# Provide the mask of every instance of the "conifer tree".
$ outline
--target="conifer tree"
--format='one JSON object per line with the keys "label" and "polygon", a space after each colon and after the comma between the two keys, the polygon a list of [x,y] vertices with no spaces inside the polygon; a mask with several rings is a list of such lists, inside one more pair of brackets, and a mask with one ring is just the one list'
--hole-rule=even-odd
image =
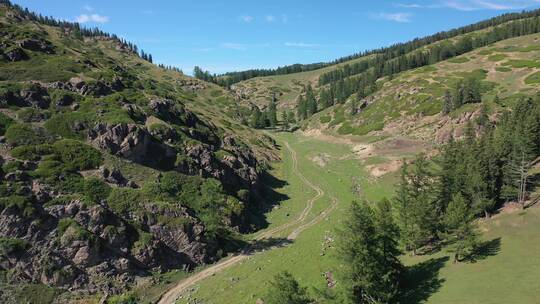
{"label": "conifer tree", "polygon": [[270,102],[267,113],[267,117],[269,121],[269,126],[273,128],[274,127],[277,125],[277,112],[276,107],[275,94]]}
{"label": "conifer tree", "polygon": [[414,164],[410,170],[408,165],[404,164],[402,169],[401,180],[395,200],[402,242],[407,250],[411,250],[413,254],[417,253],[418,249],[436,239],[439,223],[440,214],[442,208],[438,204],[437,198],[434,192],[433,181],[433,176],[428,169],[428,163],[425,155],[420,154],[416,159]]}
{"label": "conifer tree", "polygon": [[446,230],[446,240],[451,243],[451,246],[454,253],[454,262],[458,262],[468,257],[473,253],[477,246],[477,235],[476,228],[473,221],[475,217],[467,205],[465,200],[461,194],[456,194],[448,206],[444,218],[444,222]]}
{"label": "conifer tree", "polygon": [[288,272],[279,272],[270,283],[270,287],[264,299],[264,304],[307,304],[312,303],[312,299],[309,298],[306,288],[300,286],[297,280]]}
{"label": "conifer tree", "polygon": [[449,90],[446,90],[444,95],[443,98],[443,106],[442,113],[445,115],[449,114],[453,109],[453,99],[451,94]]}
{"label": "conifer tree", "polygon": [[392,303],[398,295],[402,268],[398,258],[399,254],[396,244],[396,229],[391,216],[391,211],[388,203],[384,202],[375,210],[365,202],[353,202],[350,208],[338,241],[338,253],[345,265],[344,281],[348,297],[352,303]]}

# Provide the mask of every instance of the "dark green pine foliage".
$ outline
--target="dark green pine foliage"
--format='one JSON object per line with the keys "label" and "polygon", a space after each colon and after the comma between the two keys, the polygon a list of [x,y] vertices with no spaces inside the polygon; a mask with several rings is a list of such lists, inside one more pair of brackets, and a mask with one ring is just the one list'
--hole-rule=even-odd
{"label": "dark green pine foliage", "polygon": [[302,95],[301,94],[298,98],[297,115],[297,119],[299,120],[303,120],[307,118],[308,116],[307,105],[306,101]]}
{"label": "dark green pine foliage", "polygon": [[438,175],[440,205],[444,208],[449,205],[455,195],[460,194],[470,208],[471,212],[488,217],[496,207],[507,201],[516,201],[524,205],[530,185],[529,169],[533,162],[540,154],[540,97],[518,100],[512,112],[505,112],[495,128],[487,118],[487,110],[481,108],[480,115],[474,125],[470,122],[466,128],[464,141],[456,142],[452,140],[443,148],[439,161],[441,169]]}
{"label": "dark green pine foliage", "polygon": [[317,111],[317,102],[312,88],[310,84],[309,84],[306,89],[306,94],[305,92],[306,98],[306,106],[307,116],[309,117],[316,113]]}
{"label": "dark green pine foliage", "polygon": [[451,92],[448,90],[446,90],[443,97],[443,104],[442,113],[445,115],[449,114],[453,109],[453,98]]}
{"label": "dark green pine foliage", "polygon": [[309,298],[306,288],[300,286],[298,282],[290,273],[286,272],[279,272],[270,283],[270,287],[263,299],[265,304],[306,304],[313,303],[313,300]]}
{"label": "dark green pine foliage", "polygon": [[[540,9],[518,13],[509,13],[463,27],[421,38],[417,38],[405,43],[400,43],[387,47],[363,52],[340,58],[331,62],[308,64],[297,64],[270,69],[255,69],[244,71],[227,73],[213,78],[214,82],[227,87],[232,84],[252,78],[261,76],[280,75],[309,71],[348,61],[362,57],[370,56],[353,64],[345,64],[340,68],[323,74],[319,81],[321,85],[333,83],[348,78],[346,97],[356,93],[364,94],[367,89],[374,83],[366,75],[370,74],[374,77],[389,76],[398,72],[434,63],[454,57],[486,45],[509,38],[535,33],[540,30]],[[433,44],[436,42],[488,28],[494,28],[472,36],[468,35],[458,40],[455,44],[449,43]],[[434,45],[428,49],[424,47],[430,44]],[[357,74],[359,77],[349,77]],[[342,102],[343,98],[337,101]]]}
{"label": "dark green pine foliage", "polygon": [[448,206],[444,217],[445,231],[445,236],[447,243],[448,241],[454,254],[454,263],[470,257],[476,250],[478,243],[478,238],[474,221],[474,213],[470,211],[465,199],[459,194],[453,197],[453,198]]}
{"label": "dark green pine foliage", "polygon": [[411,251],[415,254],[424,246],[436,241],[437,237],[442,209],[437,199],[433,184],[434,176],[429,169],[429,164],[425,155],[420,154],[410,168],[406,163],[402,169],[401,179],[395,199],[395,204],[398,216],[398,222],[401,234],[401,239],[406,249]]}
{"label": "dark green pine foliage", "polygon": [[375,208],[370,207],[367,202],[353,202],[350,208],[338,241],[338,253],[345,266],[344,281],[347,297],[351,303],[392,303],[396,301],[399,289],[403,267],[398,258],[400,253],[397,247],[397,228],[393,222],[389,202],[383,201]]}
{"label": "dark green pine foliage", "polygon": [[272,99],[270,102],[267,112],[267,118],[269,122],[269,126],[273,128],[274,127],[276,126],[278,122],[277,118],[276,99],[275,95],[273,95]]}

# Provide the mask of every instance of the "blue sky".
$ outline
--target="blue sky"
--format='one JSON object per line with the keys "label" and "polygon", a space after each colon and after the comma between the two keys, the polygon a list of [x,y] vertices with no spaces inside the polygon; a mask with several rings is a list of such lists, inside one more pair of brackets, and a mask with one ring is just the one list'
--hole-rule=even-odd
{"label": "blue sky", "polygon": [[156,62],[180,67],[187,73],[191,73],[193,66],[197,65],[216,73],[253,68],[266,68],[295,63],[308,63],[326,61],[368,49],[384,46],[475,22],[507,12],[540,7],[540,0],[451,0],[417,1],[309,0],[162,0],[147,1],[133,0],[11,0],[16,3],[43,14],[72,21],[78,21],[89,27],[96,26],[134,42],[141,48],[153,55]]}

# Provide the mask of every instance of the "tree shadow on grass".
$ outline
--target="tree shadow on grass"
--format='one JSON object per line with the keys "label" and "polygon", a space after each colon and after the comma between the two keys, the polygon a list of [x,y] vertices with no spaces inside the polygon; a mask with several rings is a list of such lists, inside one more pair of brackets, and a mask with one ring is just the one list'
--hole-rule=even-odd
{"label": "tree shadow on grass", "polygon": [[445,264],[450,258],[446,255],[445,257],[435,258],[428,260],[412,266],[408,267],[404,285],[404,291],[399,302],[407,304],[420,303],[426,300],[439,289],[444,281],[443,279],[439,279],[438,275],[441,268],[443,268]]}
{"label": "tree shadow on grass", "polygon": [[497,255],[500,251],[501,245],[501,238],[499,237],[489,241],[482,242],[475,251],[467,260],[468,261],[474,263],[478,261],[486,259],[489,257]]}
{"label": "tree shadow on grass", "polygon": [[251,218],[250,222],[254,224],[257,230],[266,228],[268,227],[267,216],[266,214],[276,206],[280,205],[284,201],[289,199],[289,196],[278,192],[277,189],[280,189],[288,185],[288,182],[277,178],[268,172],[266,171],[261,173],[261,184],[263,185],[260,191],[260,197],[253,199],[256,203],[250,208]]}

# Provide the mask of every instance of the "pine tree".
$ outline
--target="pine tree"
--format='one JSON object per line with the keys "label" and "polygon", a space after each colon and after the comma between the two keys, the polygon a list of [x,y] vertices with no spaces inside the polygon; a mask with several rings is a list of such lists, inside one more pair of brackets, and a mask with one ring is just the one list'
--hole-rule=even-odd
{"label": "pine tree", "polygon": [[442,113],[445,115],[449,114],[453,109],[453,99],[451,94],[449,90],[446,90],[444,95],[443,98],[443,106]]}
{"label": "pine tree", "polygon": [[416,159],[410,171],[408,165],[404,164],[402,169],[401,180],[395,200],[402,242],[407,250],[411,250],[413,254],[417,253],[418,249],[436,239],[438,230],[441,207],[434,192],[433,175],[429,172],[427,159],[421,153]]}
{"label": "pine tree", "polygon": [[307,105],[305,100],[303,96],[301,94],[298,98],[297,115],[298,120],[303,120],[307,118]]}
{"label": "pine tree", "polygon": [[283,127],[284,129],[288,129],[290,125],[289,124],[289,117],[287,111],[283,111],[281,117],[281,119],[283,123]]}
{"label": "pine tree", "polygon": [[277,125],[277,112],[276,107],[275,94],[270,102],[267,113],[268,118],[269,122],[269,126],[273,128],[274,127]]}
{"label": "pine tree", "polygon": [[398,259],[399,252],[396,246],[396,230],[390,216],[391,212],[387,203],[382,203],[375,212],[366,202],[353,202],[350,208],[338,241],[338,253],[345,265],[344,281],[349,299],[354,303],[391,303],[396,297],[399,291],[399,285],[402,267]]}
{"label": "pine tree", "polygon": [[307,304],[312,303],[312,299],[309,298],[306,288],[300,286],[298,282],[290,273],[286,272],[279,272],[270,283],[270,287],[264,299],[264,304]]}
{"label": "pine tree", "polygon": [[312,88],[310,84],[307,85],[305,96],[306,94],[306,108],[307,116],[305,117],[309,117],[311,116],[317,112],[317,102]]}
{"label": "pine tree", "polygon": [[474,219],[474,215],[467,205],[465,200],[461,194],[457,194],[449,204],[444,217],[444,222],[446,230],[446,240],[451,243],[451,246],[454,253],[454,262],[458,262],[470,256],[475,250],[478,245],[476,228],[473,221]]}
{"label": "pine tree", "polygon": [[254,107],[254,108],[252,111],[252,112],[249,124],[252,128],[264,128],[264,116],[263,114],[258,107]]}

